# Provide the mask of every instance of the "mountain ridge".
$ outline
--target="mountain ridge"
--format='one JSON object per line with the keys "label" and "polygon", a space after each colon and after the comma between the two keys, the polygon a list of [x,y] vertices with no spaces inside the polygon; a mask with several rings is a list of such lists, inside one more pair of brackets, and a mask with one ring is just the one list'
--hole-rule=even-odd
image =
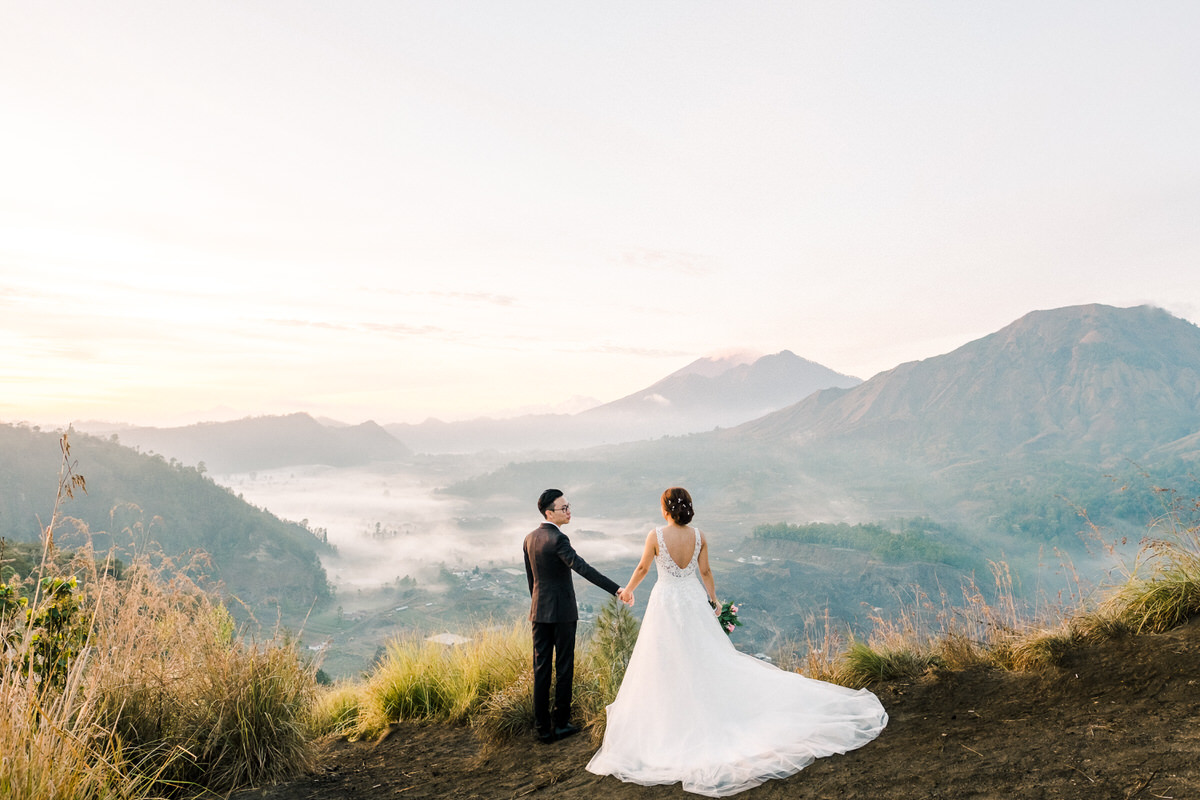
{"label": "mountain ridge", "polygon": [[[850,389],[821,391],[787,408],[739,426],[728,435],[798,443],[838,437],[878,437],[899,448],[925,442],[996,454],[1022,449],[1048,449],[1067,441],[1086,443],[1099,455],[1109,457],[1138,438],[1157,437],[1154,446],[1166,446],[1200,428],[1200,328],[1151,305],[1124,309],[1092,304],[1030,313],[999,330],[940,356],[902,364]],[[1138,420],[1135,432],[1121,429],[1131,418]],[[925,434],[915,429],[925,424]]]}
{"label": "mountain ridge", "polygon": [[203,422],[175,428],[138,427],[123,428],[114,432],[119,441],[127,446],[160,454],[192,466],[203,464],[207,470],[219,473],[233,473],[300,465],[317,464],[338,467],[361,465],[372,461],[404,459],[412,455],[411,450],[372,420],[356,425],[331,425],[322,423],[303,411],[290,414],[251,417],[225,422]]}
{"label": "mountain ridge", "polygon": [[616,400],[571,415],[559,414],[530,415],[502,420],[483,418],[458,422],[428,420],[422,423],[386,425],[385,429],[420,452],[457,453],[486,450],[515,451],[561,451],[672,436],[737,425],[790,404],[824,387],[857,385],[861,381],[784,350],[746,363],[743,356],[698,359],[651,385]]}
{"label": "mountain ridge", "polygon": [[788,407],[732,428],[592,450],[573,458],[516,463],[447,487],[444,491],[498,504],[521,487],[540,484],[570,486],[580,507],[600,507],[613,516],[643,512],[645,487],[687,486],[705,509],[706,519],[734,526],[795,522],[868,522],[924,516],[963,527],[974,540],[1022,551],[1032,562],[1040,545],[1067,546],[1080,553],[1090,525],[1140,526],[1158,503],[1149,485],[1186,487],[1200,451],[1200,328],[1149,305],[1125,309],[1094,304],[1035,312],[944,355],[902,364],[853,387],[823,389]]}
{"label": "mountain ridge", "polygon": [[401,423],[382,425],[370,420],[355,426],[298,412],[166,428],[79,422],[78,429],[96,435],[116,436],[122,444],[157,453],[222,474],[312,464],[341,467],[408,458],[414,453],[455,454],[489,451],[542,451],[571,450],[736,425],[792,403],[818,389],[831,386],[852,386],[862,382],[784,350],[746,362],[747,355],[699,358],[644,389],[614,401],[573,414],[534,414],[505,419],[481,418],[453,423],[433,419],[417,424]]}

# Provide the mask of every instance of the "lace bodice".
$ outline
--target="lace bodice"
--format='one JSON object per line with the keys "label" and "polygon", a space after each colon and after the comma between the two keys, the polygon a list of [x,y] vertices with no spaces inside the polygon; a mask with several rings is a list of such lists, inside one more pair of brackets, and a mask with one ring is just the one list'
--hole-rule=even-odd
{"label": "lace bodice", "polygon": [[687,577],[695,573],[697,566],[699,553],[701,548],[701,536],[698,528],[693,528],[695,535],[695,545],[690,559],[686,566],[681,567],[673,560],[668,551],[663,537],[662,528],[655,528],[658,550],[655,560],[661,577],[664,574],[679,578]]}

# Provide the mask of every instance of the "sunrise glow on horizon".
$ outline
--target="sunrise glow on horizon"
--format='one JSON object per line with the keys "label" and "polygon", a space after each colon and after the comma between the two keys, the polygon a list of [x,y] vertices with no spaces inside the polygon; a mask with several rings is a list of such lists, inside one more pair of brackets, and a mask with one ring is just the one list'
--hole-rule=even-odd
{"label": "sunrise glow on horizon", "polygon": [[335,4],[201,2],[19,5],[4,10],[0,46],[0,421],[55,425],[83,419],[163,425],[301,411],[349,422],[412,422],[536,411],[574,411],[639,390],[701,356],[738,348],[795,354],[863,379],[904,362],[943,354],[1036,310],[1094,302],[1123,306],[1149,303],[1200,323],[1200,151],[1199,7],[1191,3],[623,3],[600,4],[369,2]]}

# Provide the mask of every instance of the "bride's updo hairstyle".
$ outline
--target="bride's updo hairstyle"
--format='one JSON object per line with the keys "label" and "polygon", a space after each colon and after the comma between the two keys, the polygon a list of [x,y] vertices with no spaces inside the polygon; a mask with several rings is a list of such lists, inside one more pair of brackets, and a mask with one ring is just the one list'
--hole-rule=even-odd
{"label": "bride's updo hairstyle", "polygon": [[665,490],[661,498],[663,507],[674,522],[679,525],[686,525],[694,518],[694,510],[691,497],[687,490],[681,487],[673,487]]}

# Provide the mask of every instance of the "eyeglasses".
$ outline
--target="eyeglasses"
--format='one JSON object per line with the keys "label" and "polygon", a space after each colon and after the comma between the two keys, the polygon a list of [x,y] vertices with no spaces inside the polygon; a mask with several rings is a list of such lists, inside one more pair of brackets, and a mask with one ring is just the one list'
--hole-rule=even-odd
{"label": "eyeglasses", "polygon": [[558,508],[553,508],[550,510],[558,512],[570,511],[570,504],[565,504]]}

